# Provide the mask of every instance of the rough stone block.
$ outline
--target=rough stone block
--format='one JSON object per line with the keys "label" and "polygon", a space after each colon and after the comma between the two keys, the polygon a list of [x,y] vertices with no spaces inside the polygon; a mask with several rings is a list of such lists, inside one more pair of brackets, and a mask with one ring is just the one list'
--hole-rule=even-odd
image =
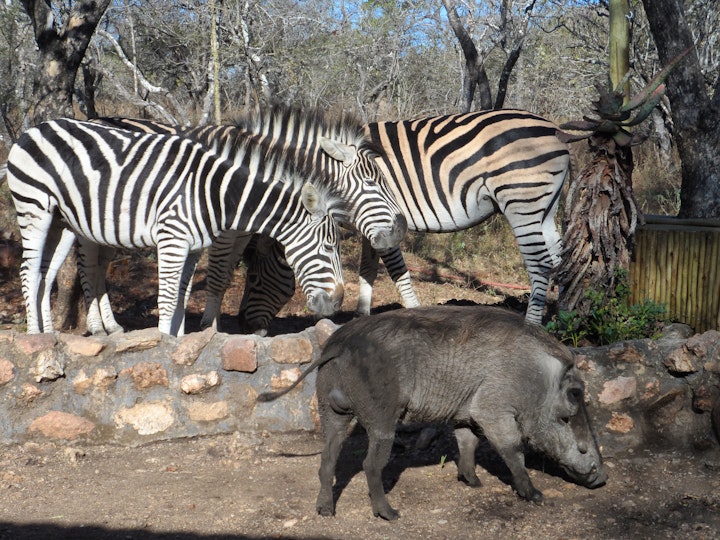
{"label": "rough stone block", "polygon": [[341,326],[336,324],[328,319],[321,319],[315,326],[316,337],[319,345],[322,348],[324,348],[325,344],[331,335]]}
{"label": "rough stone block", "polygon": [[92,385],[92,380],[86,373],[82,368],[78,373],[73,379],[72,382],[75,392],[81,395],[85,393]]}
{"label": "rough stone block", "polygon": [[279,375],[273,375],[271,378],[271,386],[273,390],[278,390],[290,386],[298,380],[302,372],[299,368],[291,368],[293,369],[282,370]]}
{"label": "rough stone block", "polygon": [[203,375],[198,373],[188,375],[182,378],[181,383],[181,390],[187,394],[200,394],[220,384],[221,380],[217,371],[212,371]]}
{"label": "rough stone block", "polygon": [[[95,372],[92,379],[92,384],[96,387],[102,389],[106,389],[114,384],[118,377],[117,369],[110,367],[108,368],[98,368]],[[165,386],[167,386],[167,374],[165,374]]]}
{"label": "rough stone block", "polygon": [[10,360],[0,359],[0,387],[14,379],[14,365]]}
{"label": "rough stone block", "polygon": [[22,354],[29,355],[33,355],[45,350],[51,349],[56,345],[57,340],[54,334],[49,334],[16,334],[14,341],[15,346]]}
{"label": "rough stone block", "polygon": [[615,362],[634,363],[641,363],[643,359],[643,355],[629,342],[623,342],[611,346],[608,351],[608,358]]}
{"label": "rough stone block", "polygon": [[603,386],[603,390],[598,397],[599,402],[606,405],[612,405],[631,398],[636,395],[637,385],[637,380],[633,377],[621,377],[608,381],[606,381]]}
{"label": "rough stone block", "polygon": [[172,409],[167,403],[153,402],[140,403],[130,408],[122,408],[115,415],[114,420],[117,428],[119,429],[129,425],[141,435],[150,435],[165,431],[173,425],[175,421],[175,417]]}
{"label": "rough stone block", "polygon": [[36,382],[53,381],[58,379],[64,375],[65,366],[64,365],[64,358],[59,354],[58,349],[45,349],[37,353],[34,364],[31,370]]}
{"label": "rough stone block", "polygon": [[229,338],[226,342],[221,351],[222,368],[227,371],[235,371],[251,373],[257,371],[257,342],[251,338],[238,337],[236,338]]}
{"label": "rough stone block", "polygon": [[619,433],[627,433],[634,428],[634,422],[628,414],[622,413],[613,412],[610,420],[605,426],[608,430]]}
{"label": "rough stone block", "polygon": [[134,386],[139,389],[146,389],[155,386],[169,386],[167,371],[158,363],[142,362],[127,370],[132,378]]}
{"label": "rough stone block", "polygon": [[212,402],[214,403],[194,402],[187,407],[188,414],[191,420],[198,422],[212,422],[221,420],[228,417],[229,411],[227,401]]}
{"label": "rough stone block", "polygon": [[29,430],[31,432],[38,431],[46,437],[55,439],[74,440],[81,436],[92,432],[95,428],[95,424],[86,418],[59,411],[51,411],[43,416],[35,419],[31,424]]}
{"label": "rough stone block", "polygon": [[120,353],[134,351],[132,352],[147,350],[156,347],[162,340],[162,335],[157,328],[150,328],[146,329],[133,331],[119,336],[115,342],[115,352]]}
{"label": "rough stone block", "polygon": [[28,383],[23,383],[22,388],[21,394],[19,395],[19,399],[26,404],[30,404],[37,398],[44,394],[44,392],[32,384]]}
{"label": "rough stone block", "polygon": [[202,351],[217,332],[212,328],[208,328],[203,331],[190,334],[182,337],[178,346],[172,354],[171,358],[174,363],[178,365],[184,365],[189,366],[194,364]]}
{"label": "rough stone block", "polygon": [[92,357],[99,355],[105,347],[105,343],[96,338],[79,336],[75,335],[64,334],[59,338],[65,345],[68,351],[74,354],[83,356]]}
{"label": "rough stone block", "polygon": [[282,364],[299,364],[311,362],[313,357],[313,346],[310,340],[303,336],[279,336],[272,340],[270,351],[270,355],[273,361]]}
{"label": "rough stone block", "polygon": [[671,373],[686,374],[697,372],[698,368],[694,366],[693,357],[694,357],[684,346],[669,353],[668,357],[664,362],[664,364]]}

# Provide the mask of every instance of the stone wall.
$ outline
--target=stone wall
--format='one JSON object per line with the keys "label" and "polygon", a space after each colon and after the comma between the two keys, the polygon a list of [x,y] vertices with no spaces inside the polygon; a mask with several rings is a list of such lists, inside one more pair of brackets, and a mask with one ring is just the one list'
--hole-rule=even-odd
{"label": "stone wall", "polygon": [[720,332],[713,330],[694,335],[689,327],[682,325],[667,326],[661,339],[622,342],[605,347],[576,349],[577,362],[584,375],[593,423],[605,450],[650,447],[679,448],[697,450],[719,449],[720,428]]}
{"label": "stone wall", "polygon": [[[41,438],[96,443],[135,445],[151,441],[232,432],[314,430],[318,428],[313,373],[291,393],[271,403],[256,403],[259,392],[287,386],[297,378],[303,366],[319,356],[323,344],[337,326],[326,319],[300,333],[269,338],[223,334],[208,330],[178,338],[162,335],[155,328],[100,338],[60,334],[28,335],[11,331],[0,332],[0,445]],[[698,449],[719,449],[711,418],[720,424],[720,333],[712,330],[693,337],[687,327],[671,326],[661,339],[626,342],[606,347],[578,349],[578,364],[587,383],[589,408],[600,442],[607,451],[656,445]]]}
{"label": "stone wall", "polygon": [[321,346],[337,326],[324,319],[314,327],[299,333],[271,338],[222,334],[210,329],[178,338],[161,334],[154,328],[105,337],[85,337],[63,334],[28,335],[11,331],[0,332],[0,443],[10,443],[40,437],[98,443],[141,444],[150,441],[230,432],[312,430],[317,428],[314,401],[314,372],[290,395],[271,403],[256,403],[257,393],[291,384],[300,374],[302,365],[310,362],[320,354]]}

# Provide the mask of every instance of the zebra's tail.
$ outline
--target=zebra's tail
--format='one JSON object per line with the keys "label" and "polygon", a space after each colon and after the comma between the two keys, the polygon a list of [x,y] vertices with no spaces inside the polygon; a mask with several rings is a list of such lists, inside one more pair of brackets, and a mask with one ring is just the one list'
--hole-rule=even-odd
{"label": "zebra's tail", "polygon": [[0,166],[0,186],[4,182],[7,177],[7,161]]}

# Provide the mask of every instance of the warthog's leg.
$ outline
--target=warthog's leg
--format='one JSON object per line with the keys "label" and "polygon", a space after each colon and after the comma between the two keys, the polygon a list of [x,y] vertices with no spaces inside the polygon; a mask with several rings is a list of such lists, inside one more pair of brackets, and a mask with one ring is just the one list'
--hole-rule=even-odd
{"label": "warthog's leg", "polygon": [[458,479],[473,487],[479,487],[481,483],[475,472],[475,452],[479,442],[478,437],[468,428],[457,428],[454,432],[457,441],[459,452],[459,456],[457,465],[458,473]]}
{"label": "warthog's leg", "polygon": [[388,520],[396,520],[400,514],[390,506],[385,494],[382,481],[382,472],[389,459],[395,435],[394,422],[390,429],[368,429],[368,450],[366,458],[363,463],[363,468],[365,472],[372,506],[373,514]]}
{"label": "warthog's leg", "polygon": [[320,489],[316,503],[316,511],[323,516],[332,516],[335,512],[333,492],[333,481],[337,462],[343,442],[347,436],[348,427],[353,415],[347,414],[339,414],[333,411],[331,407],[320,404],[320,411],[322,426],[326,442],[322,453],[319,471]]}
{"label": "warthog's leg", "polygon": [[498,453],[510,470],[514,487],[520,497],[538,504],[543,501],[543,494],[533,486],[525,465],[522,437],[514,417],[510,413],[482,422],[475,418],[490,443]]}

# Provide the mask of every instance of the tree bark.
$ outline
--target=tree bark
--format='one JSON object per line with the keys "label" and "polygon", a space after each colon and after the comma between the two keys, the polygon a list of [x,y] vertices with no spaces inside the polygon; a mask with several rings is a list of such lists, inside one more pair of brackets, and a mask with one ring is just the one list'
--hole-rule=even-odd
{"label": "tree bark", "polygon": [[[715,82],[714,97],[710,97],[701,73],[696,51],[692,50],[669,74],[667,81],[667,95],[670,102],[679,156],[682,164],[681,205],[679,217],[720,218],[720,115],[720,78]],[[693,38],[685,17],[683,0],[642,0],[661,63],[665,65],[693,43]]]}
{"label": "tree bark", "polygon": [[34,77],[33,85],[34,105],[32,113],[33,123],[38,123],[48,119],[60,116],[74,117],[72,103],[73,91],[77,73],[95,29],[111,0],[87,0],[76,3],[64,24],[58,26],[51,2],[40,0],[23,0],[23,5],[32,22],[39,55],[39,65]]}

